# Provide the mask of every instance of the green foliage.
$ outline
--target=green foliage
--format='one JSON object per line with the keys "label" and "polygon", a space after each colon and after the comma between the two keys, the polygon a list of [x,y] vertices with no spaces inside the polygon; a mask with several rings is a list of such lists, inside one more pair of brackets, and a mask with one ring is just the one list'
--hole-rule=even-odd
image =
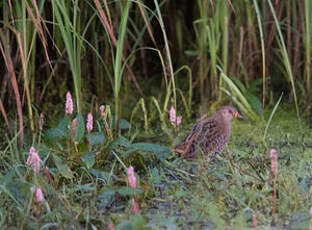
{"label": "green foliage", "polygon": [[229,90],[225,89],[226,88],[221,88],[227,95],[231,97],[231,98],[243,113],[247,115],[250,119],[256,121],[256,120],[260,120],[260,116],[255,113],[255,109],[259,110],[261,109],[261,105],[259,100],[254,96],[247,91],[243,85],[237,79],[236,81],[230,78],[219,68],[221,72],[221,76],[226,84],[227,84]]}
{"label": "green foliage", "polygon": [[[289,117],[289,109],[282,107],[277,112],[276,107],[272,110],[278,114],[270,117],[268,111],[263,112],[270,122],[253,124],[234,121],[232,129],[233,134],[227,150],[216,159],[208,163],[199,159],[192,162],[185,161],[174,155],[166,145],[149,142],[130,140],[122,135],[112,140],[106,137],[104,124],[98,121],[98,129],[90,133],[85,132],[79,143],[72,137],[70,117],[61,120],[56,127],[43,132],[45,137],[39,149],[39,155],[46,158],[40,163],[49,167],[37,174],[11,158],[10,163],[3,162],[0,176],[2,208],[0,213],[6,213],[2,217],[2,226],[6,227],[8,222],[13,225],[12,218],[23,227],[63,226],[67,228],[74,225],[77,230],[85,225],[100,228],[112,223],[116,229],[186,229],[191,226],[197,229],[217,229],[234,228],[241,229],[251,227],[253,214],[257,216],[259,226],[269,226],[274,217],[277,226],[308,226],[308,212],[305,203],[312,198],[309,196],[312,158],[309,144],[312,139],[311,133],[303,123]],[[270,184],[269,150],[266,146],[277,148],[279,153],[278,202],[279,209],[273,218],[271,214],[273,189]],[[125,169],[130,165],[134,165],[138,188],[129,187]],[[37,205],[30,191],[31,186],[41,187],[45,198],[43,203]],[[139,203],[141,212],[138,216],[132,214],[133,198]],[[242,93],[246,93],[244,86],[236,82]],[[266,129],[265,145],[261,137],[264,129]],[[40,215],[40,219],[33,221],[37,211]],[[48,181],[46,169],[51,177]],[[14,154],[7,155],[13,159]],[[19,222],[21,218],[28,221]],[[16,209],[5,209],[10,206]],[[6,170],[4,165],[9,166]]]}
{"label": "green foliage", "polygon": [[95,154],[92,152],[88,152],[84,154],[79,158],[83,161],[83,163],[86,165],[87,169],[91,169],[94,166],[95,162]]}
{"label": "green foliage", "polygon": [[77,120],[77,127],[75,136],[75,140],[79,143],[82,139],[84,137],[85,131],[85,123],[83,118],[81,114],[78,114],[76,118]]}
{"label": "green foliage", "polygon": [[64,163],[62,159],[56,155],[53,155],[54,162],[59,172],[63,177],[64,175],[64,177],[69,179],[73,177],[72,173],[70,169],[66,163]]}
{"label": "green foliage", "polygon": [[64,117],[59,123],[56,128],[52,128],[48,130],[45,136],[46,139],[53,141],[53,140],[62,139],[66,137],[68,133],[67,130],[68,130],[68,126],[70,121],[69,117]]}
{"label": "green foliage", "polygon": [[92,132],[92,134],[91,132],[89,136],[90,140],[90,144],[93,146],[101,145],[104,144],[105,140],[105,137],[103,133],[99,132]]}

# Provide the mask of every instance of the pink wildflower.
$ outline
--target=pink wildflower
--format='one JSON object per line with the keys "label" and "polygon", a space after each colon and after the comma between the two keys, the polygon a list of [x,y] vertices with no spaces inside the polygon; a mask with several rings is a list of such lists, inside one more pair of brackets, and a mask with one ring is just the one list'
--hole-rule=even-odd
{"label": "pink wildflower", "polygon": [[35,201],[39,203],[43,201],[44,198],[41,188],[37,188],[33,186],[31,188],[31,192],[34,193],[35,193]]}
{"label": "pink wildflower", "polygon": [[77,118],[75,118],[74,120],[73,118],[71,129],[72,138],[75,138],[77,126]]}
{"label": "pink wildflower", "polygon": [[138,214],[140,212],[139,205],[136,199],[134,197],[133,201],[132,210],[134,214]]}
{"label": "pink wildflower", "polygon": [[311,205],[310,210],[309,212],[312,217],[312,207]]}
{"label": "pink wildflower", "polygon": [[90,133],[93,129],[93,118],[92,113],[89,113],[87,119],[87,123],[86,128],[87,126],[87,131]]}
{"label": "pink wildflower", "polygon": [[177,127],[178,126],[181,124],[182,120],[182,116],[178,116],[176,120]]}
{"label": "pink wildflower", "polygon": [[111,230],[115,230],[114,224],[112,223],[110,223],[108,229]]}
{"label": "pink wildflower", "polygon": [[106,106],[102,105],[98,108],[100,109],[102,119],[105,119],[105,107]]}
{"label": "pink wildflower", "polygon": [[275,149],[271,149],[270,151],[271,165],[271,172],[274,177],[276,177],[278,173],[278,155],[276,150]]}
{"label": "pink wildflower", "polygon": [[257,228],[257,217],[254,213],[253,215],[253,227],[256,228]]}
{"label": "pink wildflower", "polygon": [[182,116],[180,116],[176,117],[176,112],[174,107],[172,106],[171,105],[170,112],[170,121],[173,126],[179,126],[181,124],[182,120]]}
{"label": "pink wildflower", "polygon": [[36,201],[38,202],[42,202],[44,198],[43,195],[41,188],[37,188],[36,193]]}
{"label": "pink wildflower", "polygon": [[42,113],[40,113],[39,120],[39,130],[42,131],[43,130],[44,118],[44,114]]}
{"label": "pink wildflower", "polygon": [[130,187],[134,188],[138,187],[137,186],[136,178],[134,174],[134,170],[133,166],[130,166],[127,171],[128,180]]}
{"label": "pink wildflower", "polygon": [[68,91],[66,95],[66,100],[65,111],[65,115],[71,115],[73,112],[73,103],[71,93]]}
{"label": "pink wildflower", "polygon": [[173,126],[176,122],[176,112],[174,107],[172,106],[171,105],[170,112],[170,121]]}
{"label": "pink wildflower", "polygon": [[32,146],[30,149],[26,164],[29,166],[33,166],[33,169],[35,173],[39,173],[40,167],[40,158],[34,147]]}

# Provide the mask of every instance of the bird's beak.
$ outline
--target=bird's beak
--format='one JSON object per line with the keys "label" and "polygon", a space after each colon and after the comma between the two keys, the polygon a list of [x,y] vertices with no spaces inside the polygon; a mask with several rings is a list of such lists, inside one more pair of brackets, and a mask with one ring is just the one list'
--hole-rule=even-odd
{"label": "bird's beak", "polygon": [[234,114],[235,118],[239,118],[242,119],[243,118],[238,112],[234,112],[236,113]]}

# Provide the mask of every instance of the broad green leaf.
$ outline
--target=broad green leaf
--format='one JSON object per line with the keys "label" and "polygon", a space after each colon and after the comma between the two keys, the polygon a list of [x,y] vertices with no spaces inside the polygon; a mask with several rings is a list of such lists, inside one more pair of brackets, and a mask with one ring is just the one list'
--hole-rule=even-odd
{"label": "broad green leaf", "polygon": [[130,217],[130,220],[124,220],[119,224],[116,227],[116,229],[121,230],[150,230],[151,228],[146,226],[146,221],[142,215],[135,215]]}
{"label": "broad green leaf", "polygon": [[91,174],[92,174],[97,178],[103,179],[104,180],[108,180],[108,179],[110,175],[110,173],[100,170],[96,169],[92,169],[90,170]]}
{"label": "broad green leaf", "polygon": [[129,122],[123,119],[120,119],[119,123],[120,125],[120,129],[122,130],[129,129],[131,126]]}
{"label": "broad green leaf", "polygon": [[113,196],[115,195],[116,191],[116,189],[112,187],[103,187],[100,192],[99,194],[99,198],[105,199],[109,199]]}
{"label": "broad green leaf", "polygon": [[[125,130],[130,128],[131,127],[130,123],[126,120],[124,119],[120,119],[119,122],[119,126],[121,127],[118,127],[122,130]],[[115,129],[116,128],[115,123],[115,117],[112,117],[112,129]]]}
{"label": "broad green leaf", "polygon": [[86,183],[88,184],[76,185],[74,191],[96,191],[96,188],[94,183]]}
{"label": "broad green leaf", "polygon": [[99,145],[104,143],[105,139],[104,135],[102,134],[104,133],[98,132],[92,132],[94,133],[90,133],[90,141],[92,146],[94,146]]}
{"label": "broad green leaf", "polygon": [[70,121],[69,116],[68,118],[67,116],[63,118],[59,123],[57,127],[58,129],[64,131],[62,132],[67,132],[68,128],[68,125]]}
{"label": "broad green leaf", "polygon": [[47,138],[51,140],[58,139],[60,139],[66,137],[66,132],[64,132],[64,131],[57,128],[52,128],[48,130],[47,131],[45,135],[45,138]]}
{"label": "broad green leaf", "polygon": [[69,179],[73,177],[72,171],[70,169],[65,162],[64,164],[62,160],[62,159],[54,154],[53,156],[54,162],[58,170],[61,174],[63,176],[66,178],[70,178]]}
{"label": "broad green leaf", "polygon": [[242,82],[238,79],[234,77],[231,78],[231,79],[240,90],[244,95],[247,91],[245,87]]}
{"label": "broad green leaf", "polygon": [[85,126],[83,116],[79,113],[77,116],[77,127],[75,136],[75,140],[79,143],[82,139],[84,135],[85,131]]}
{"label": "broad green leaf", "polygon": [[257,97],[250,93],[248,93],[245,95],[247,100],[251,106],[254,110],[255,112],[256,110],[257,114],[261,115],[263,114],[263,110],[262,105],[260,101]]}
{"label": "broad green leaf", "polygon": [[70,123],[69,117],[64,117],[59,123],[57,127],[56,128],[52,128],[47,131],[45,135],[45,137],[51,140],[57,139],[61,139],[66,137],[68,133],[68,127],[69,121]]}
{"label": "broad green leaf", "polygon": [[86,166],[88,169],[92,168],[93,164],[94,166],[95,160],[95,154],[92,152],[88,152],[86,153],[80,157],[80,158]]}
{"label": "broad green leaf", "polygon": [[262,78],[257,79],[248,81],[248,92],[250,92],[252,94],[257,95],[258,89],[259,91],[259,87],[262,83]]}
{"label": "broad green leaf", "polygon": [[111,143],[110,147],[111,149],[115,149],[119,147],[130,147],[131,144],[129,140],[126,138],[122,136],[119,136],[116,140]]}
{"label": "broad green leaf", "polygon": [[171,149],[169,147],[163,146],[157,144],[147,143],[135,143],[130,146],[129,150],[123,153],[124,156],[128,156],[130,153],[138,151],[145,152],[150,152],[154,153],[155,157],[160,160],[162,161],[166,159],[171,153]]}
{"label": "broad green leaf", "polygon": [[133,196],[137,194],[141,194],[143,191],[139,189],[132,188],[127,186],[125,186],[121,187],[119,190],[118,188],[118,193],[122,196]]}

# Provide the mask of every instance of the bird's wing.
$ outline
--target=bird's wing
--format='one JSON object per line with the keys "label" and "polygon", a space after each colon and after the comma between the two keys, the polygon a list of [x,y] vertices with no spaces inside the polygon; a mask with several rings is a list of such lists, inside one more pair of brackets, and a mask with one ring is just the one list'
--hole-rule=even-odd
{"label": "bird's wing", "polygon": [[203,129],[206,122],[207,116],[205,116],[201,118],[199,122],[194,125],[189,133],[181,145],[177,146],[175,149],[176,152],[181,154],[182,157],[186,158],[190,158],[194,156],[195,154],[195,150],[196,150],[199,137],[202,136],[203,132]]}

